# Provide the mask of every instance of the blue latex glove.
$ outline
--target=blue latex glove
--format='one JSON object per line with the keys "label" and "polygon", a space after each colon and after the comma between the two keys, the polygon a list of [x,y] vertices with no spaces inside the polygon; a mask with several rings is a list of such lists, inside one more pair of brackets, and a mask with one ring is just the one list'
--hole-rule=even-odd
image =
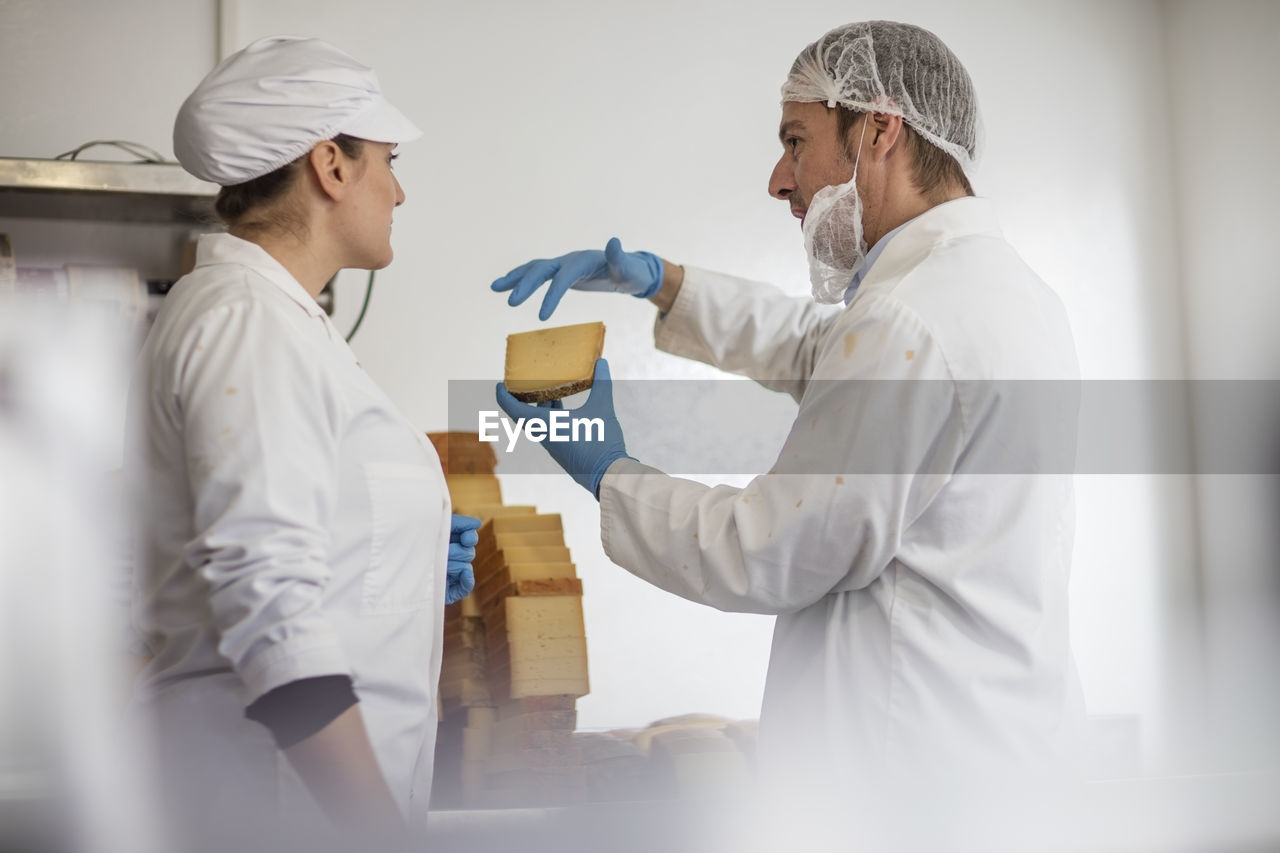
{"label": "blue latex glove", "polygon": [[491,287],[494,292],[511,291],[508,301],[511,306],[520,305],[549,279],[550,283],[539,312],[539,319],[545,321],[551,316],[567,289],[627,293],[642,298],[651,297],[661,286],[663,275],[663,263],[658,257],[648,252],[624,252],[618,237],[609,240],[604,251],[590,250],[572,252],[553,259],[534,260],[520,266],[493,282]]}
{"label": "blue latex glove", "polygon": [[452,604],[466,597],[473,590],[475,582],[472,564],[478,539],[477,529],[482,524],[480,519],[457,514],[452,514],[451,531],[447,562],[446,604]]}
{"label": "blue latex glove", "polygon": [[[569,411],[571,418],[599,418],[604,422],[603,440],[553,441],[548,439],[541,442],[552,458],[597,499],[600,482],[609,465],[621,458],[630,458],[626,451],[622,431],[614,411],[611,379],[607,361],[602,358],[595,363],[593,384],[587,400],[581,408]],[[540,420],[549,424],[551,413],[557,410],[565,411],[560,400],[534,405],[518,401],[507,391],[503,383],[498,383],[496,391],[498,405],[515,421],[523,417],[527,421]],[[583,430],[583,435],[597,436],[598,429]],[[568,428],[561,428],[563,432],[573,433]],[[550,425],[546,434],[550,435]]]}

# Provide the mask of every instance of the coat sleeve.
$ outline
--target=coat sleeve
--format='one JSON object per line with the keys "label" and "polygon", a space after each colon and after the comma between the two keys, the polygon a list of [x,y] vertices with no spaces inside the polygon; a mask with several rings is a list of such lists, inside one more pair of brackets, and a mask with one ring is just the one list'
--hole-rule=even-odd
{"label": "coat sleeve", "polygon": [[790,394],[798,401],[816,364],[819,348],[840,311],[820,306],[807,298],[789,297],[773,286],[686,266],[684,282],[669,313],[660,315],[655,324],[655,344],[660,350],[706,363],[729,372],[747,376],[768,388]]}
{"label": "coat sleeve", "polygon": [[194,507],[194,535],[185,552],[186,563],[207,583],[209,605],[220,636],[218,649],[244,681],[250,702],[278,686],[306,677],[350,674],[343,650],[320,604],[330,576],[328,531],[337,498],[337,458],[343,400],[293,327],[262,304],[247,300],[221,306],[203,316],[183,341],[176,366],[174,401],[186,451],[186,462]]}
{"label": "coat sleeve", "polygon": [[629,459],[611,465],[600,488],[602,543],[610,558],[639,577],[687,599],[729,611],[780,614],[805,608],[830,593],[862,588],[876,580],[894,558],[905,533],[949,480],[964,443],[964,418],[943,355],[919,318],[888,298],[863,301],[835,326],[836,340],[826,347],[801,403],[798,417],[773,468],[741,488],[706,485],[668,475]]}

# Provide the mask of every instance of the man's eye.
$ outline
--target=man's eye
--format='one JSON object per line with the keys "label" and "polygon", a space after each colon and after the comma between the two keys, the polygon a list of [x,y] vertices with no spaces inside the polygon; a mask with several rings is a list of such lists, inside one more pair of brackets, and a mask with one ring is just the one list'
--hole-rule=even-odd
{"label": "man's eye", "polygon": [[784,144],[794,152],[799,141],[796,137],[787,137]]}

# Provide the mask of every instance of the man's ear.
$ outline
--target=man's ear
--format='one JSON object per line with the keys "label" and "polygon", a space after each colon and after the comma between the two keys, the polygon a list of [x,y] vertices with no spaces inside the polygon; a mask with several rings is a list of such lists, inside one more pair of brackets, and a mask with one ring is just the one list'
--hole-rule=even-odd
{"label": "man's ear", "polygon": [[905,135],[903,131],[903,122],[900,116],[881,113],[872,113],[869,117],[870,125],[867,130],[872,134],[871,147],[871,153],[878,159],[884,159],[900,142],[905,143]]}
{"label": "man's ear", "polygon": [[321,191],[333,201],[339,201],[344,197],[350,185],[352,176],[351,162],[343,153],[337,144],[330,140],[326,140],[317,144],[308,155],[308,165]]}

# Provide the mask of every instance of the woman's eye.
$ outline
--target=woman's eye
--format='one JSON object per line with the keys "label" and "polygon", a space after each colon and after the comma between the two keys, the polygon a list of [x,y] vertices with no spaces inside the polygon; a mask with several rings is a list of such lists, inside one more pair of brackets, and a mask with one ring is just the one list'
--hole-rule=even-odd
{"label": "woman's eye", "polygon": [[400,156],[397,154],[392,154],[388,156],[388,164],[394,169],[394,161]]}

